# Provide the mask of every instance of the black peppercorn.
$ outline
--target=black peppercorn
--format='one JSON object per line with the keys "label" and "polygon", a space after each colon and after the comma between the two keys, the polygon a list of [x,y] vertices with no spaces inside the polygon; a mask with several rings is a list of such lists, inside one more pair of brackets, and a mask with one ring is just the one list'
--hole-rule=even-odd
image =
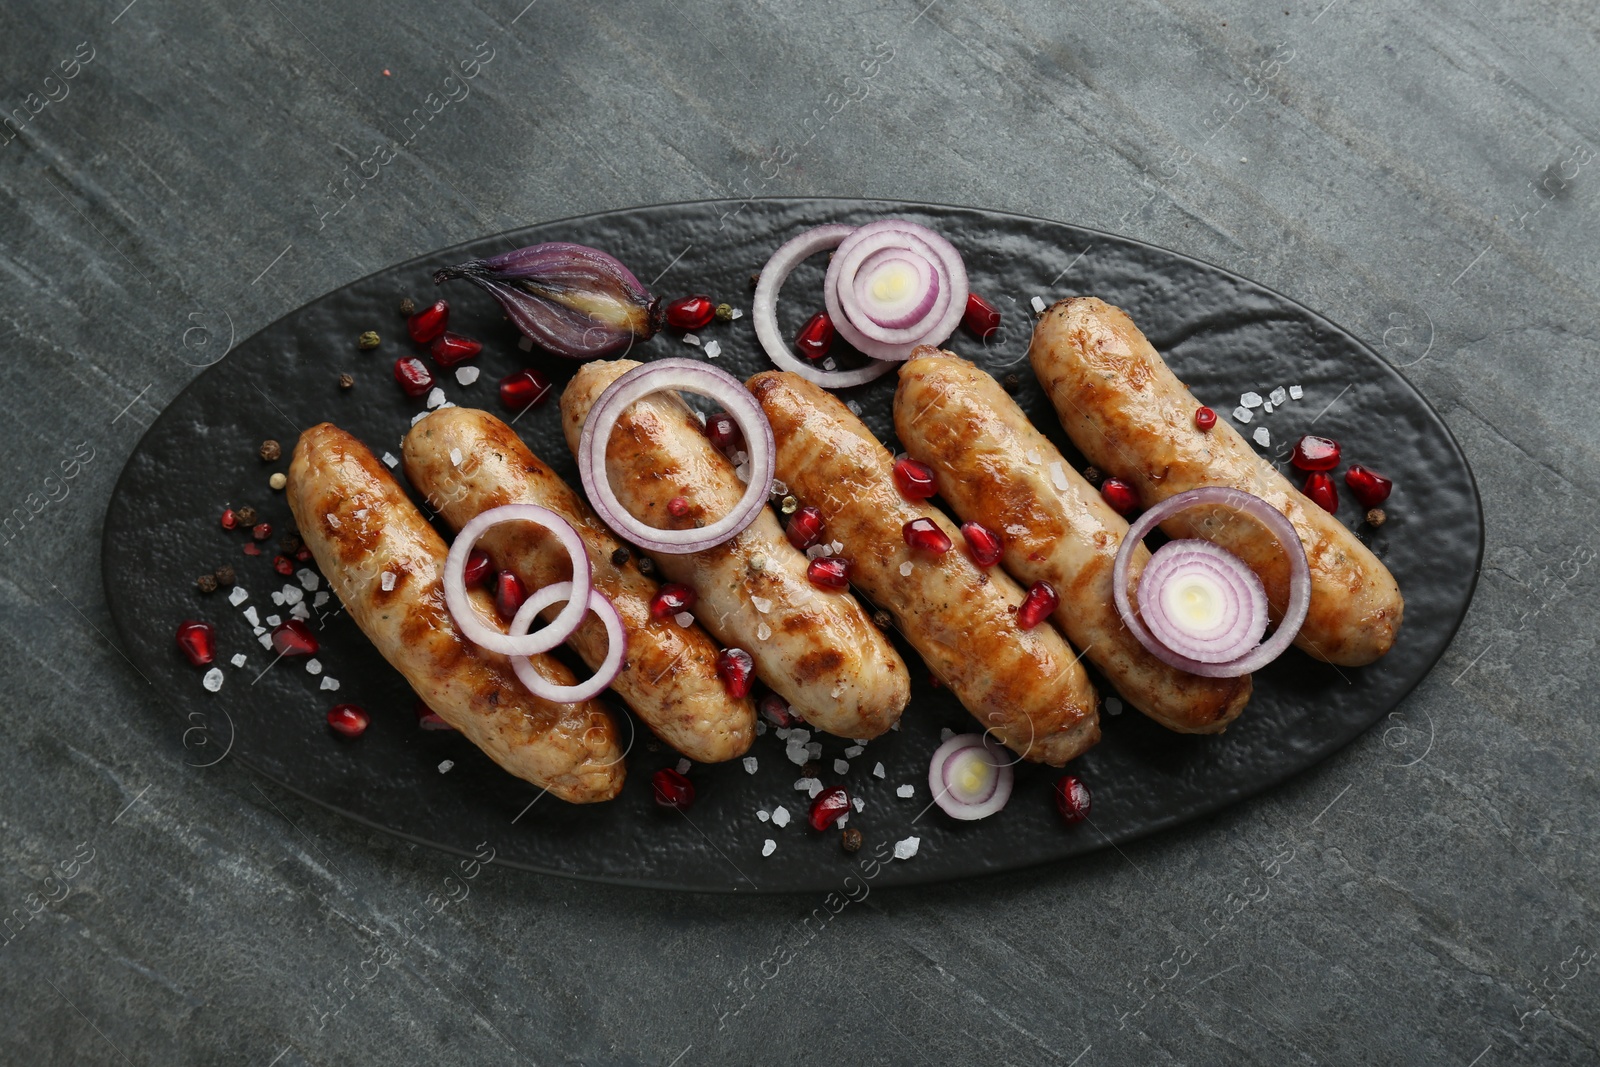
{"label": "black peppercorn", "polygon": [[863,835],[859,829],[851,827],[842,831],[841,838],[841,845],[845,852],[852,853],[859,851],[863,843]]}
{"label": "black peppercorn", "polygon": [[1098,488],[1103,480],[1103,475],[1097,468],[1091,465],[1085,468],[1083,472],[1084,479],[1094,486]]}
{"label": "black peppercorn", "polygon": [[626,547],[618,547],[611,555],[611,561],[614,566],[619,567],[626,565],[630,558],[630,553]]}
{"label": "black peppercorn", "polygon": [[354,379],[352,375],[348,373],[340,373],[338,380],[338,385],[340,389],[347,390],[353,387],[354,383]]}
{"label": "black peppercorn", "polygon": [[254,526],[257,522],[257,511],[251,506],[246,505],[240,507],[235,510],[236,518],[241,526]]}
{"label": "black peppercorn", "polygon": [[1019,391],[1021,384],[1020,377],[1015,373],[1005,375],[1003,382],[1003,386],[1006,392],[1014,394]]}
{"label": "black peppercorn", "polygon": [[226,587],[230,587],[234,585],[236,580],[234,569],[231,565],[225,564],[215,569],[214,576],[219,586]]}
{"label": "black peppercorn", "polygon": [[278,543],[278,548],[281,553],[287,556],[294,556],[305,545],[297,533],[291,532],[280,539]]}
{"label": "black peppercorn", "polygon": [[874,624],[881,630],[888,630],[892,625],[893,620],[889,613],[885,610],[879,609],[872,616]]}
{"label": "black peppercorn", "polygon": [[404,316],[409,316],[414,314],[416,310],[415,304],[411,298],[405,296],[400,303],[399,308],[400,314]]}
{"label": "black peppercorn", "polygon": [[263,441],[259,448],[258,453],[261,460],[269,462],[276,461],[281,457],[282,451],[280,443],[272,438]]}
{"label": "black peppercorn", "polygon": [[640,555],[637,560],[637,565],[640,573],[648,577],[655,575],[655,565],[653,560],[648,557]]}

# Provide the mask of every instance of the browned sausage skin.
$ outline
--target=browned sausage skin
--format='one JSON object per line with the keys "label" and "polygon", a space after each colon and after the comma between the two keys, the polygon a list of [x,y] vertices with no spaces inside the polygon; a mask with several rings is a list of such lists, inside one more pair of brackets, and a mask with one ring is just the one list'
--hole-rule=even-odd
{"label": "browned sausage skin", "polygon": [[[549,507],[571,523],[585,543],[595,585],[620,613],[628,643],[627,657],[611,688],[666,742],[693,760],[713,763],[742,755],[754,740],[754,701],[730,696],[714,671],[718,648],[697,624],[684,628],[671,619],[654,619],[649,608],[659,586],[639,572],[631,559],[619,565],[613,558],[621,544],[571,488],[528,448],[509,425],[487,412],[455,406],[434,411],[410,430],[401,449],[407,478],[457,530],[480,513],[513,502]],[[571,560],[554,536],[533,524],[519,523],[490,528],[478,543],[501,566],[513,570],[530,590],[571,579]],[[592,668],[606,658],[609,642],[603,623],[590,613],[568,642]],[[561,609],[558,604],[545,611],[547,620]]]}
{"label": "browned sausage skin", "polygon": [[[964,521],[976,521],[1002,537],[1004,568],[1022,583],[1049,582],[1061,598],[1053,620],[1130,704],[1168,728],[1185,733],[1218,733],[1241,712],[1251,693],[1251,678],[1209,679],[1171,668],[1146,650],[1122,623],[1113,603],[1111,571],[1129,526],[1065,460],[992,376],[967,361],[929,346],[918,350],[900,370],[894,406],[896,432],[909,455],[932,466],[941,496]],[[1135,547],[1130,570],[1136,579],[1151,555],[1142,545]]]}
{"label": "browned sausage skin", "polygon": [[[943,683],[997,737],[1025,759],[1061,766],[1100,739],[1095,693],[1078,659],[1049,622],[1022,631],[1014,617],[1024,593],[1003,571],[981,572],[964,553],[960,531],[936,508],[906,501],[893,484],[891,455],[863,424],[833,395],[789,372],[764,372],[747,383],[771,422],[778,447],[777,474],[803,502],[821,509],[831,537],[843,543],[842,555],[851,561],[851,580],[882,607],[894,613],[901,631]],[[955,545],[937,557],[910,550],[902,533],[905,522],[924,517],[933,520]]]}
{"label": "browned sausage skin", "polygon": [[[758,675],[814,727],[843,737],[872,739],[890,728],[909,700],[909,675],[898,653],[848,592],[822,591],[806,578],[807,558],[789,543],[771,508],[763,508],[749,528],[726,542],[698,553],[654,555],[656,567],[672,580],[691,586],[699,595],[694,616],[724,644],[746,650],[753,657]],[[709,442],[698,419],[677,394],[662,392],[638,400],[621,415],[606,450],[607,475],[622,505],[645,523],[675,530],[726,515],[746,490],[728,459]],[[611,382],[639,363],[622,360],[586,363],[567,386],[561,400],[564,429],[574,455],[588,411]],[[682,496],[690,506],[680,517],[670,514],[667,502]]]}
{"label": "browned sausage skin", "polygon": [[[568,705],[547,704],[527,693],[504,658],[480,649],[459,635],[443,599],[442,576],[448,548],[385,468],[357,438],[325,422],[309,429],[300,436],[290,467],[286,495],[301,534],[343,605],[363,632],[433,710],[512,774],[543,787],[563,800],[581,804],[610,799],[620,791],[626,774],[613,720],[594,701]],[[572,685],[575,677],[558,660],[536,655],[534,666],[555,684]],[[493,607],[482,593],[476,593],[473,606],[486,621],[494,619]],[[395,575],[392,589],[384,590],[381,575]]]}
{"label": "browned sausage skin", "polygon": [[[1094,297],[1075,297],[1052,306],[1035,326],[1029,359],[1072,440],[1093,464],[1133,484],[1147,506],[1187,490],[1210,485],[1233,487],[1259,496],[1290,519],[1301,539],[1311,568],[1311,607],[1294,644],[1314,657],[1338,665],[1364,665],[1387,653],[1403,618],[1404,603],[1393,576],[1340,521],[1307,499],[1222,418],[1208,433],[1196,429],[1193,418],[1199,404],[1124,312]],[[1199,508],[1161,524],[1171,537],[1202,537],[1242,557],[1263,580],[1275,618],[1280,616],[1288,596],[1288,566],[1279,545],[1255,522],[1221,520]]]}

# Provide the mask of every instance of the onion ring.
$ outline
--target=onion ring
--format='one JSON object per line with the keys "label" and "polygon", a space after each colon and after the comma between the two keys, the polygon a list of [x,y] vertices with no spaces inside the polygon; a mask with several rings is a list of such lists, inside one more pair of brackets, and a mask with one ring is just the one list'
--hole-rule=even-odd
{"label": "onion ring", "polygon": [[[924,226],[899,219],[888,219],[861,226],[842,241],[829,265],[824,287],[825,304],[838,334],[868,356],[884,361],[905,361],[920,344],[940,344],[951,336],[965,312],[969,289],[966,268],[958,251],[943,236]],[[900,249],[909,255],[926,259],[941,285],[933,306],[918,325],[891,331],[872,322],[856,299],[855,278],[859,266],[874,254],[888,248]]]}
{"label": "onion ring", "polygon": [[894,368],[875,360],[860,368],[842,371],[819,370],[793,353],[780,332],[777,320],[778,294],[784,282],[796,266],[810,255],[836,247],[856,229],[846,224],[830,224],[807,230],[780,246],[761,271],[752,304],[751,315],[757,338],[770,360],[780,368],[796,374],[824,388],[844,388],[863,384],[882,376]]}
{"label": "onion ring", "polygon": [[[984,818],[1001,810],[1009,800],[1014,782],[1013,762],[1001,762],[1002,750],[997,742],[985,734],[965,734],[951,737],[936,749],[930,761],[929,784],[935,803],[953,818],[968,821]],[[977,762],[990,769],[984,781],[978,782],[976,792],[966,789],[962,771],[973,772]]]}
{"label": "onion ring", "polygon": [[[753,522],[767,502],[775,470],[775,441],[771,425],[754,396],[733,375],[707,364],[683,358],[668,358],[632,368],[610,384],[592,405],[581,432],[577,458],[582,484],[596,512],[613,531],[647,551],[669,554],[686,554],[710,548],[736,536]],[[744,494],[732,510],[706,527],[670,531],[649,526],[626,511],[610,484],[605,462],[606,448],[617,421],[629,406],[646,396],[666,390],[682,390],[717,400],[743,433],[750,476]]]}
{"label": "onion ring", "polygon": [[[582,540],[570,523],[549,509],[534,504],[509,504],[480,513],[461,528],[447,555],[442,582],[448,611],[463,636],[485,650],[509,656],[530,655],[547,651],[566,640],[576,629],[587,612],[587,600],[591,585],[591,564]],[[515,636],[500,632],[484,623],[472,608],[467,591],[464,574],[470,552],[484,531],[504,521],[530,521],[545,527],[562,543],[572,563],[574,585],[579,591],[577,599],[539,630]]]}
{"label": "onion ring", "polygon": [[[538,673],[528,657],[510,656],[512,668],[517,677],[534,696],[552,703],[576,703],[593,698],[608,688],[620,672],[626,652],[626,636],[620,615],[610,600],[597,590],[591,588],[586,607],[600,618],[608,633],[608,650],[605,658],[588,681],[569,686],[555,684]],[[539,610],[564,599],[571,603],[573,582],[558,582],[541,588],[524,601],[510,624],[510,631],[513,636],[525,633]]]}

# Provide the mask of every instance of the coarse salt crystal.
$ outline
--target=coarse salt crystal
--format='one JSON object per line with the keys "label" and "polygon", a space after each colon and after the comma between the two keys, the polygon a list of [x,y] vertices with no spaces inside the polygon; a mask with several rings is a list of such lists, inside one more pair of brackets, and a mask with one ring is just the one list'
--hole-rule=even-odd
{"label": "coarse salt crystal", "polygon": [[291,616],[304,621],[310,619],[310,611],[304,603],[296,603],[290,610]]}
{"label": "coarse salt crystal", "polygon": [[814,559],[831,555],[831,546],[827,544],[815,544],[806,549],[806,555],[808,559]]}
{"label": "coarse salt crystal", "polygon": [[831,356],[824,359],[824,369],[831,372],[837,369],[837,365],[834,359]]}
{"label": "coarse salt crystal", "polygon": [[865,804],[863,799],[859,797],[852,797],[852,803],[855,809],[858,813],[864,810]]}
{"label": "coarse salt crystal", "polygon": [[776,844],[774,840],[769,838],[764,840],[762,848],[762,857],[769,857],[776,851]]}
{"label": "coarse salt crystal", "polygon": [[382,458],[383,462],[392,469],[397,468],[399,464],[399,460],[391,453],[386,451]]}
{"label": "coarse salt crystal", "polygon": [[806,744],[805,748],[809,756],[814,759],[821,756],[823,747],[821,742],[817,741],[813,741]]}
{"label": "coarse salt crystal", "polygon": [[236,607],[242,603],[248,598],[248,594],[244,587],[236,585],[230,593],[228,598],[231,605]]}
{"label": "coarse salt crystal", "polygon": [[811,732],[804,728],[791,728],[789,738],[793,743],[804,744],[811,740]]}
{"label": "coarse salt crystal", "polygon": [[273,591],[270,596],[274,604],[278,606],[284,606],[285,600],[282,591]]}
{"label": "coarse salt crystal", "polygon": [[304,591],[294,586],[286,585],[281,593],[284,603],[291,605],[300,603],[304,598]]}
{"label": "coarse salt crystal", "polygon": [[533,341],[531,337],[525,335],[518,340],[518,348],[523,351],[531,351],[533,347]]}
{"label": "coarse salt crystal", "polygon": [[786,740],[790,735],[791,731],[787,728],[781,727],[777,727],[774,732],[777,737],[782,740]]}
{"label": "coarse salt crystal", "polygon": [[340,519],[336,515],[329,513],[324,516],[328,524],[335,529],[340,528],[342,524]]}
{"label": "coarse salt crystal", "polygon": [[240,653],[232,657],[230,662],[237,668],[242,668],[247,662],[246,654]]}
{"label": "coarse salt crystal", "polygon": [[1112,697],[1108,697],[1105,701],[1105,707],[1108,715],[1116,716],[1121,714],[1123,710],[1123,704],[1118,698]]}
{"label": "coarse salt crystal", "polygon": [[912,836],[895,843],[893,853],[896,860],[907,860],[915,856],[918,852],[920,844],[920,837]]}
{"label": "coarse salt crystal", "polygon": [[449,453],[450,459],[453,466],[459,467],[463,459],[461,451],[457,448],[452,448]]}
{"label": "coarse salt crystal", "polygon": [[693,333],[685,333],[682,338],[683,343],[695,346],[700,346],[701,342],[697,335]]}
{"label": "coarse salt crystal", "polygon": [[772,630],[764,621],[758,625],[756,633],[758,640],[765,641],[769,640],[772,635]]}
{"label": "coarse salt crystal", "polygon": [[1069,487],[1069,482],[1061,462],[1052,462],[1049,467],[1051,476],[1052,483],[1057,490],[1062,491],[1066,491]]}
{"label": "coarse salt crystal", "polygon": [[743,317],[743,311],[737,308],[732,308],[730,312],[730,320],[736,320]]}
{"label": "coarse salt crystal", "polygon": [[853,414],[859,417],[861,414],[861,407],[856,401],[851,400],[846,403],[847,409]]}
{"label": "coarse salt crystal", "polygon": [[1030,303],[1035,313],[1042,314],[1046,309],[1046,305],[1043,299],[1036,295],[1031,298]]}
{"label": "coarse salt crystal", "polygon": [[785,750],[785,757],[798,766],[802,766],[808,761],[809,757],[807,750],[805,746],[796,744],[791,741]]}
{"label": "coarse salt crystal", "polygon": [[268,627],[275,627],[281,624],[281,617],[275,614],[267,616],[264,621]]}
{"label": "coarse salt crystal", "polygon": [[1295,400],[1300,400],[1303,396],[1303,390],[1301,385],[1294,385],[1289,387],[1288,392],[1289,398]]}
{"label": "coarse salt crystal", "polygon": [[429,393],[426,402],[427,409],[434,409],[443,404],[446,398],[442,388],[435,386]]}
{"label": "coarse salt crystal", "polygon": [[1287,398],[1288,394],[1284,387],[1280,386],[1273,389],[1269,395],[1268,400],[1273,406],[1282,406]]}
{"label": "coarse salt crystal", "polygon": [[1263,414],[1271,414],[1274,409],[1274,404],[1269,400],[1263,404],[1262,409],[1261,408]]}
{"label": "coarse salt crystal", "polygon": [[882,779],[886,777],[886,774],[884,766],[882,762],[877,762],[872,771],[873,776]]}
{"label": "coarse salt crystal", "polygon": [[250,625],[255,626],[259,626],[259,615],[256,607],[252,605],[243,612],[245,618]]}
{"label": "coarse salt crystal", "polygon": [[430,412],[426,410],[415,413],[411,420],[411,425],[414,426],[427,416]]}
{"label": "coarse salt crystal", "polygon": [[315,658],[311,658],[306,663],[305,668],[308,674],[317,675],[322,672],[323,667],[319,660]]}
{"label": "coarse salt crystal", "polygon": [[1247,391],[1240,396],[1240,405],[1246,408],[1253,408],[1260,407],[1263,402],[1263,398],[1257,393],[1253,391]]}
{"label": "coarse salt crystal", "polygon": [[679,760],[676,769],[679,774],[686,775],[690,770],[692,766],[691,761],[685,758]]}
{"label": "coarse salt crystal", "polygon": [[841,759],[836,759],[832,762],[835,773],[842,775],[848,773],[850,766],[847,760]]}
{"label": "coarse salt crystal", "polygon": [[915,787],[910,784],[904,784],[896,788],[896,795],[901,798],[911,798],[915,792]]}
{"label": "coarse salt crystal", "polygon": [[306,568],[302,568],[296,572],[296,577],[305,591],[316,591],[320,585],[320,579],[318,575]]}
{"label": "coarse salt crystal", "polygon": [[830,695],[835,699],[837,699],[843,694],[845,687],[842,682],[835,685],[835,687],[830,691]]}
{"label": "coarse salt crystal", "polygon": [[220,668],[213,667],[203,676],[202,683],[205,689],[212,692],[216,692],[220,690],[224,681],[224,675]]}
{"label": "coarse salt crystal", "polygon": [[771,817],[769,813],[764,809],[758,809],[757,816],[758,820],[764,823],[770,821]]}
{"label": "coarse salt crystal", "polygon": [[949,740],[955,736],[954,731],[949,728],[941,728],[940,735],[941,743]]}
{"label": "coarse salt crystal", "polygon": [[814,779],[803,776],[794,782],[793,787],[796,791],[805,792],[809,792]]}
{"label": "coarse salt crystal", "polygon": [[910,561],[904,561],[899,568],[899,573],[903,576],[908,576],[912,573],[913,565]]}
{"label": "coarse salt crystal", "polygon": [[718,358],[721,352],[720,342],[713,340],[705,344],[704,349],[707,358],[713,359]]}
{"label": "coarse salt crystal", "polygon": [[368,517],[369,511],[367,508],[362,508],[354,511],[354,517],[358,520],[364,521]]}
{"label": "coarse salt crystal", "polygon": [[454,767],[454,761],[448,759],[441,762],[438,766],[438,771],[442,774],[447,773]]}
{"label": "coarse salt crystal", "polygon": [[848,758],[855,758],[863,753],[864,747],[860,743],[847,748],[844,755]]}
{"label": "coarse salt crystal", "polygon": [[1020,524],[1008,524],[1005,528],[1004,532],[1010,536],[1015,537],[1020,537],[1028,535],[1029,531],[1028,527]]}
{"label": "coarse salt crystal", "polygon": [[780,805],[775,808],[772,814],[772,820],[773,824],[781,828],[788,825],[791,817],[786,807]]}
{"label": "coarse salt crystal", "polygon": [[324,590],[316,593],[313,599],[313,606],[319,608],[326,604],[330,599],[330,594]]}
{"label": "coarse salt crystal", "polygon": [[464,366],[457,368],[455,375],[459,385],[466,386],[473,384],[479,377],[481,372],[479,368],[475,366]]}
{"label": "coarse salt crystal", "polygon": [[1248,423],[1252,421],[1253,416],[1250,410],[1244,407],[1237,407],[1232,414],[1233,418],[1240,423]]}
{"label": "coarse salt crystal", "polygon": [[748,483],[751,473],[748,462],[741,462],[735,468],[735,476],[742,482]]}
{"label": "coarse salt crystal", "polygon": [[693,614],[687,611],[677,613],[674,617],[680,627],[685,628],[689,627],[694,622],[694,618]]}
{"label": "coarse salt crystal", "polygon": [[257,636],[263,647],[270,650],[272,647],[272,639],[270,634],[263,633]]}
{"label": "coarse salt crystal", "polygon": [[757,736],[763,736],[767,731],[767,726],[766,722],[758,719],[755,724],[755,731]]}
{"label": "coarse salt crystal", "polygon": [[743,757],[742,764],[747,773],[752,775],[756,773],[758,769],[758,761],[757,757],[751,756]]}
{"label": "coarse salt crystal", "polygon": [[320,685],[320,689],[329,691],[338,690],[340,687],[340,682],[332,676],[323,678]]}
{"label": "coarse salt crystal", "polygon": [[394,573],[390,572],[384,572],[381,577],[381,586],[384,591],[391,591],[395,588],[396,582],[396,577]]}
{"label": "coarse salt crystal", "polygon": [[774,603],[769,599],[757,596],[752,596],[751,603],[759,613],[766,613],[770,611]]}
{"label": "coarse salt crystal", "polygon": [[836,555],[841,552],[844,546],[842,541],[834,540],[836,541],[831,542],[832,553]]}
{"label": "coarse salt crystal", "polygon": [[1025,454],[1025,458],[1032,464],[1040,464],[1043,460],[1043,454],[1038,448],[1028,450]]}
{"label": "coarse salt crystal", "polygon": [[823,789],[822,783],[816,779],[811,779],[808,788],[808,797],[813,800]]}
{"label": "coarse salt crystal", "polygon": [[848,823],[849,813],[847,812],[836,819],[834,824],[836,829],[843,830]]}
{"label": "coarse salt crystal", "polygon": [[1264,447],[1270,446],[1271,439],[1269,430],[1265,426],[1256,428],[1252,436],[1257,445]]}
{"label": "coarse salt crystal", "polygon": [[260,636],[266,633],[265,627],[259,625],[253,626],[253,634],[259,637]]}

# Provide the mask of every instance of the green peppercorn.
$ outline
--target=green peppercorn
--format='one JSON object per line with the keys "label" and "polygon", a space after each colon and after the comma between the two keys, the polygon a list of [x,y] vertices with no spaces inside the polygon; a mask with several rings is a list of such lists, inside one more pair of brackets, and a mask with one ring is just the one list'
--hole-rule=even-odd
{"label": "green peppercorn", "polygon": [[733,319],[733,307],[725,302],[717,305],[714,312],[714,316],[717,321],[727,322]]}
{"label": "green peppercorn", "polygon": [[400,303],[399,308],[400,314],[404,316],[410,316],[414,314],[416,310],[413,300],[409,297],[404,297]]}
{"label": "green peppercorn", "polygon": [[375,349],[380,345],[381,341],[379,334],[375,331],[365,331],[358,336],[358,348],[364,351]]}

